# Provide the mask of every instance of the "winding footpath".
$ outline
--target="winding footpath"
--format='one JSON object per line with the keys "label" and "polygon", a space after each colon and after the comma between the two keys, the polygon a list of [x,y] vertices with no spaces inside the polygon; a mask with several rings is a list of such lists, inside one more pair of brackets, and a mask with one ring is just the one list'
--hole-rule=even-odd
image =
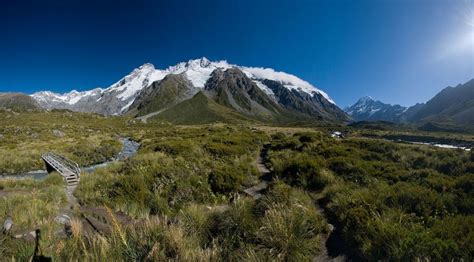
{"label": "winding footpath", "polygon": [[147,123],[147,120],[150,118],[159,114],[169,108],[167,108],[154,112],[148,114],[143,116],[138,117],[134,118],[143,122],[143,123]]}
{"label": "winding footpath", "polygon": [[[321,237],[321,249],[319,254],[312,261],[323,262],[329,261],[334,262],[339,262],[350,261],[347,257],[337,250],[341,248],[341,247],[333,243],[334,241],[338,242],[340,241],[339,237],[335,235],[335,227],[328,222],[329,228],[330,228],[329,232]],[[261,182],[256,185],[251,187],[244,190],[245,193],[256,199],[263,197],[261,192],[268,188],[268,184],[272,181],[273,177],[271,170],[267,168],[265,164],[268,160],[268,152],[271,144],[265,144],[262,149],[259,155],[255,160],[255,164],[261,176],[260,177]],[[326,221],[328,221],[323,209],[316,200],[315,205],[317,212],[323,216]]]}
{"label": "winding footpath", "polygon": [[[77,185],[72,186],[66,186],[66,192],[69,209],[61,209],[60,215],[55,220],[59,222],[64,221],[63,225],[70,225],[71,218],[74,217],[73,210],[78,210],[81,215],[80,219],[84,227],[90,229],[87,231],[94,231],[98,233],[103,233],[110,232],[110,225],[104,223],[97,219],[97,216],[107,221],[112,221],[113,219],[117,219],[122,222],[129,222],[130,220],[127,216],[113,212],[111,214],[103,208],[92,208],[79,205],[77,198],[73,195]],[[136,142],[133,141],[128,138],[122,138],[123,147],[121,151],[114,160],[91,166],[83,169],[86,173],[92,173],[98,168],[106,167],[108,165],[117,161],[122,161],[134,156],[137,152],[140,145]],[[111,217],[112,214],[114,218]]]}
{"label": "winding footpath", "polygon": [[271,172],[265,165],[264,161],[266,161],[270,144],[265,144],[255,162],[255,164],[261,176],[260,177],[261,182],[256,185],[251,187],[244,190],[244,192],[251,196],[255,199],[259,199],[263,196],[260,192],[268,187],[268,183],[272,180]]}

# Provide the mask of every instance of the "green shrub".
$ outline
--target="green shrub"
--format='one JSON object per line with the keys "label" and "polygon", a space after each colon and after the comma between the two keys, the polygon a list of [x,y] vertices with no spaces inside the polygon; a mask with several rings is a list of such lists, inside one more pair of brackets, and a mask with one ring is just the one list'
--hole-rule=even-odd
{"label": "green shrub", "polygon": [[322,189],[327,185],[328,181],[328,177],[324,175],[322,167],[323,165],[318,159],[305,154],[295,154],[288,159],[283,160],[283,162],[278,164],[274,169],[275,173],[285,181],[291,185],[309,189],[312,190]]}
{"label": "green shrub", "polygon": [[339,157],[335,157],[328,160],[328,165],[329,169],[333,171],[337,175],[348,181],[354,182],[362,185],[367,184],[370,178],[366,170],[362,166],[361,160],[346,158]]}
{"label": "green shrub", "polygon": [[234,192],[239,190],[241,185],[245,179],[245,174],[243,174],[242,170],[235,166],[227,165],[218,166],[209,174],[208,181],[210,185],[213,192],[220,193],[227,193]]}

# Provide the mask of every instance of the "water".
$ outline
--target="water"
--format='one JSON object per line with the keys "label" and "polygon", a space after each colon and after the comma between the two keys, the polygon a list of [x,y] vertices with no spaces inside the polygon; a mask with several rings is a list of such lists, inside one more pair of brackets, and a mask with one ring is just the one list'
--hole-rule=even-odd
{"label": "water", "polygon": [[[82,172],[90,173],[94,172],[96,169],[100,168],[105,167],[117,161],[124,160],[133,156],[136,154],[140,146],[140,144],[127,138],[120,138],[123,145],[122,151],[118,154],[116,158],[110,161],[81,168]],[[0,175],[0,179],[14,179],[18,180],[25,179],[44,180],[49,173],[45,170],[39,170],[35,171],[31,171],[24,174],[16,175]]]}
{"label": "water", "polygon": [[127,138],[123,138],[122,141],[122,142],[124,146],[122,150],[118,155],[117,159],[120,160],[124,160],[133,156],[136,154],[140,146],[140,144]]}
{"label": "water", "polygon": [[428,145],[441,148],[452,149],[460,149],[470,151],[473,146],[473,143],[469,141],[465,141],[456,139],[444,138],[424,136],[402,135],[387,135],[382,137],[392,141],[398,142],[402,142],[414,144],[424,145]]}
{"label": "water", "polygon": [[420,142],[402,141],[405,142],[413,144],[428,145],[429,145],[441,148],[454,149],[460,149],[468,151],[471,151],[471,148],[468,148],[464,146],[459,146],[447,144],[433,143]]}

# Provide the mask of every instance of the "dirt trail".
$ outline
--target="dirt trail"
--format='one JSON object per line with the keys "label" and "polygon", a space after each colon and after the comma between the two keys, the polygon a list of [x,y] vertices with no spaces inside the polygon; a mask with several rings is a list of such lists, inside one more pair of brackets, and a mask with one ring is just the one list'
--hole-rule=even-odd
{"label": "dirt trail", "polygon": [[[72,218],[79,219],[83,225],[86,233],[96,232],[103,233],[109,233],[112,225],[112,220],[114,219],[123,224],[129,223],[132,219],[124,214],[111,211],[113,214],[109,214],[105,208],[98,208],[82,206],[74,195],[74,192],[78,185],[70,186],[65,185],[65,191],[67,198],[68,208],[60,210],[60,213],[57,217],[57,221],[65,225],[70,224]],[[139,147],[139,144],[127,138],[122,138],[123,148],[117,157],[117,160],[124,160],[135,155]],[[101,166],[101,164],[87,168],[82,171],[93,172],[95,168]],[[113,219],[110,215],[114,216]]]}
{"label": "dirt trail", "polygon": [[261,182],[256,185],[251,187],[244,190],[244,192],[251,196],[255,199],[259,199],[263,196],[260,192],[268,187],[268,183],[272,180],[271,171],[266,167],[264,162],[267,158],[269,148],[270,144],[265,144],[262,149],[259,155],[255,161],[254,163],[256,166],[261,175],[260,178]]}
{"label": "dirt trail", "polygon": [[[335,233],[335,227],[331,224],[329,224],[330,232],[325,235],[321,237],[321,251],[319,255],[315,257],[313,261],[317,261],[326,262],[324,261],[338,262],[349,261],[340,251],[341,246],[333,242],[339,242],[340,238]],[[260,192],[264,190],[268,187],[268,184],[273,178],[272,174],[265,164],[266,161],[268,161],[268,152],[271,144],[265,144],[261,151],[259,155],[256,159],[254,163],[261,175],[260,180],[262,181],[254,186],[247,189],[243,191],[255,199],[259,199],[263,196]],[[316,202],[315,207],[320,214],[328,221],[324,211],[317,201]]]}
{"label": "dirt trail", "polygon": [[143,116],[137,117],[135,118],[138,120],[142,121],[143,123],[147,123],[148,118],[150,118],[159,114],[165,110],[167,109],[163,109],[155,112],[153,112]]}
{"label": "dirt trail", "polygon": [[314,261],[322,261],[320,262],[327,261],[337,262],[350,261],[344,255],[337,251],[333,250],[333,246],[328,242],[334,238],[335,228],[331,223],[329,223],[328,219],[324,211],[321,207],[317,201],[316,202],[315,207],[319,214],[320,214],[324,217],[328,224],[329,228],[329,232],[321,237],[321,251],[319,255],[315,257]]}

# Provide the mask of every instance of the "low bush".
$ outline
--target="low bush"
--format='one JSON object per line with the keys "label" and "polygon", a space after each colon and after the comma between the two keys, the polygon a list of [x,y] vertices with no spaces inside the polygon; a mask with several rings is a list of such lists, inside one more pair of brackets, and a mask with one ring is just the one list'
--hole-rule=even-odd
{"label": "low bush", "polygon": [[[399,261],[424,260],[472,260],[474,248],[470,244],[474,227],[467,224],[473,219],[474,201],[473,189],[474,177],[470,174],[472,153],[459,150],[442,149],[416,145],[404,145],[373,139],[350,138],[342,140],[332,140],[324,137],[317,140],[300,133],[294,137],[274,136],[275,141],[269,156],[275,171],[286,183],[315,192],[324,189],[321,201],[325,206],[325,211],[334,223],[342,229],[342,235],[347,244],[363,260],[382,260],[391,259]],[[295,138],[305,144],[301,147],[280,146]],[[321,182],[321,176],[316,176],[316,183],[312,182],[310,174],[323,174],[330,174]]]}

